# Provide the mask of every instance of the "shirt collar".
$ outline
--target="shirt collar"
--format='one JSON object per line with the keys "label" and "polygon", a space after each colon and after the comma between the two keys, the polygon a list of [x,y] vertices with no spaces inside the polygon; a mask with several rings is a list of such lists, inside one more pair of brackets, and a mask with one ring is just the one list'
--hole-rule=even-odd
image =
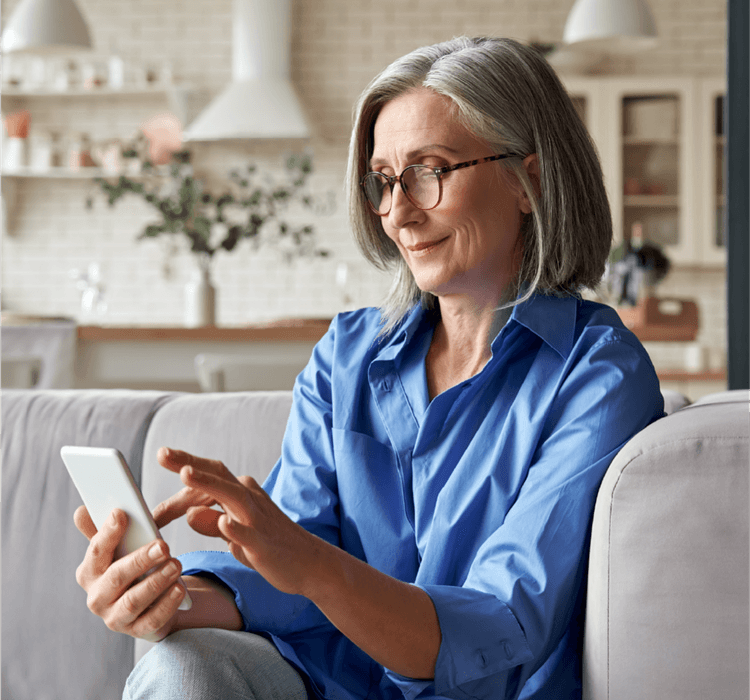
{"label": "shirt collar", "polygon": [[423,324],[429,323],[430,312],[422,307],[421,303],[417,303],[406,315],[405,317],[396,328],[392,330],[388,337],[381,340],[381,346],[380,350],[377,354],[377,359],[382,360],[392,360],[396,358],[409,343],[416,333],[422,328]]}
{"label": "shirt collar", "polygon": [[574,344],[575,328],[578,306],[580,300],[577,296],[557,297],[536,293],[528,300],[514,307],[511,317],[511,321],[515,321],[539,337],[548,344],[565,359],[570,353]]}
{"label": "shirt collar", "polygon": [[[558,297],[535,293],[530,299],[514,307],[509,322],[515,321],[539,337],[548,344],[565,359],[569,355],[574,343],[575,327],[579,298],[574,296]],[[384,343],[377,357],[382,360],[395,359],[424,324],[430,324],[430,312],[417,303]],[[500,335],[493,342],[493,351]]]}

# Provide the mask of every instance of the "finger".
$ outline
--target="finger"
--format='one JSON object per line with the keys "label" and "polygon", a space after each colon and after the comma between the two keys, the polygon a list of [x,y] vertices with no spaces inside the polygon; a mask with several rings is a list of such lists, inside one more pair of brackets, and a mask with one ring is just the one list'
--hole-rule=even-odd
{"label": "finger", "polygon": [[[89,593],[92,586],[97,580],[109,567],[114,559],[116,549],[126,531],[128,519],[127,515],[122,511],[114,509],[103,525],[101,530],[97,532],[95,527],[83,560],[76,570],[76,582]],[[86,527],[86,516],[90,520],[87,512],[85,517],[77,510],[75,516],[77,524],[81,522],[82,527]]]}
{"label": "finger", "polygon": [[218,526],[218,519],[224,514],[220,511],[209,508],[200,507],[190,508],[187,514],[187,522],[191,528],[200,534],[211,537],[216,537],[225,538]]}
{"label": "finger", "polygon": [[167,625],[177,612],[180,604],[186,593],[185,588],[179,583],[175,583],[166,589],[150,608],[133,623],[130,633],[134,636],[153,642],[161,641],[166,635],[169,629]]}
{"label": "finger", "polygon": [[233,557],[246,566],[252,569],[256,569],[251,559],[254,554],[251,543],[254,534],[252,528],[241,525],[226,515],[219,518],[218,525],[228,543],[229,550]]}
{"label": "finger", "polygon": [[90,593],[90,603],[94,603],[98,609],[90,608],[102,617],[102,612],[115,604],[132,587],[139,583],[139,579],[148,580],[151,576],[151,571],[156,567],[160,567],[169,557],[169,548],[163,540],[158,539],[116,561],[103,573]]}
{"label": "finger", "polygon": [[191,466],[197,470],[217,475],[233,481],[238,481],[235,477],[220,460],[215,460],[203,458],[184,451],[162,447],[157,454],[157,459],[162,466],[174,472],[179,472],[185,466]]}
{"label": "finger", "polygon": [[159,528],[163,527],[174,520],[186,514],[190,508],[197,506],[210,506],[215,504],[214,499],[207,495],[190,487],[185,487],[169,498],[157,505],[153,512],[153,516],[156,524]]}
{"label": "finger", "polygon": [[74,514],[74,523],[81,533],[90,541],[97,532],[97,529],[92,520],[85,506],[82,505],[77,508]]}
{"label": "finger", "polygon": [[186,485],[201,491],[211,497],[234,519],[249,525],[251,521],[251,515],[248,505],[248,489],[233,477],[229,480],[212,474],[201,471],[191,466],[185,466],[180,473],[181,479]]}
{"label": "finger", "polygon": [[90,540],[84,559],[77,572],[79,584],[84,585],[81,580],[88,581],[102,575],[110,566],[114,559],[116,550],[126,531],[128,520],[127,514],[118,509],[114,509],[99,531],[94,534]]}
{"label": "finger", "polygon": [[181,564],[175,559],[168,559],[144,579],[128,588],[123,594],[116,599],[107,615],[105,622],[111,627],[117,627],[116,631],[127,631],[150,607],[156,603],[167,590],[178,582],[181,571]]}

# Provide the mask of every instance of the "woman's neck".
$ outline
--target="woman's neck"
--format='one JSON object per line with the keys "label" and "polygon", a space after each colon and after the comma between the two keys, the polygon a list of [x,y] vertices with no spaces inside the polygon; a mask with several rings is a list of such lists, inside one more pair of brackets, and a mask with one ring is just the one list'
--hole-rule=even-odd
{"label": "woman's neck", "polygon": [[480,308],[475,305],[456,303],[452,300],[440,299],[440,319],[436,325],[426,361],[426,369],[430,399],[449,388],[480,372],[491,357],[491,344],[509,317],[510,309],[498,310],[496,306]]}

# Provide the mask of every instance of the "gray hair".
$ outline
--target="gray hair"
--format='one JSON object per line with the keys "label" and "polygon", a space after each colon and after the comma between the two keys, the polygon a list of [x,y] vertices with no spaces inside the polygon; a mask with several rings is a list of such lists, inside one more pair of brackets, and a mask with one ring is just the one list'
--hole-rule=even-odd
{"label": "gray hair", "polygon": [[[513,152],[523,156],[500,161],[503,167],[515,174],[529,199],[532,211],[522,222],[523,257],[513,297],[522,287],[526,292],[509,306],[523,302],[536,291],[562,296],[578,293],[581,289],[595,287],[602,277],[612,241],[612,220],[596,148],[559,78],[537,50],[510,39],[484,37],[460,38],[420,48],[393,62],[370,83],[360,97],[354,111],[354,125],[349,148],[347,179],[350,223],[357,243],[367,260],[380,269],[394,272],[393,284],[382,308],[386,332],[401,320],[418,299],[428,308],[434,307],[434,295],[421,292],[394,242],[383,231],[380,218],[370,211],[358,181],[368,170],[373,147],[373,126],[381,108],[387,102],[411,90],[424,86],[454,101],[459,121],[493,149],[492,153]],[[539,160],[541,196],[537,195],[523,165],[522,157],[535,153]]]}

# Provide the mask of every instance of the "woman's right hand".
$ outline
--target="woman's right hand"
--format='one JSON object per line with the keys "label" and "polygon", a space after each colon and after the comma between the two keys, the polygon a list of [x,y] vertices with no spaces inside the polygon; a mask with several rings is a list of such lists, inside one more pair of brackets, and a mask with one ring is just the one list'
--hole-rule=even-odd
{"label": "woman's right hand", "polygon": [[[162,540],[157,540],[115,561],[115,550],[125,534],[127,526],[127,515],[119,509],[114,510],[100,531],[96,529],[85,507],[81,506],[74,513],[75,526],[90,540],[84,559],[76,571],[76,581],[88,593],[87,606],[96,615],[102,618],[109,629],[152,641],[160,641],[171,632],[177,610],[187,591],[179,581],[181,570],[180,562],[169,555],[168,545]],[[152,569],[155,570],[142,580],[137,580]]]}

